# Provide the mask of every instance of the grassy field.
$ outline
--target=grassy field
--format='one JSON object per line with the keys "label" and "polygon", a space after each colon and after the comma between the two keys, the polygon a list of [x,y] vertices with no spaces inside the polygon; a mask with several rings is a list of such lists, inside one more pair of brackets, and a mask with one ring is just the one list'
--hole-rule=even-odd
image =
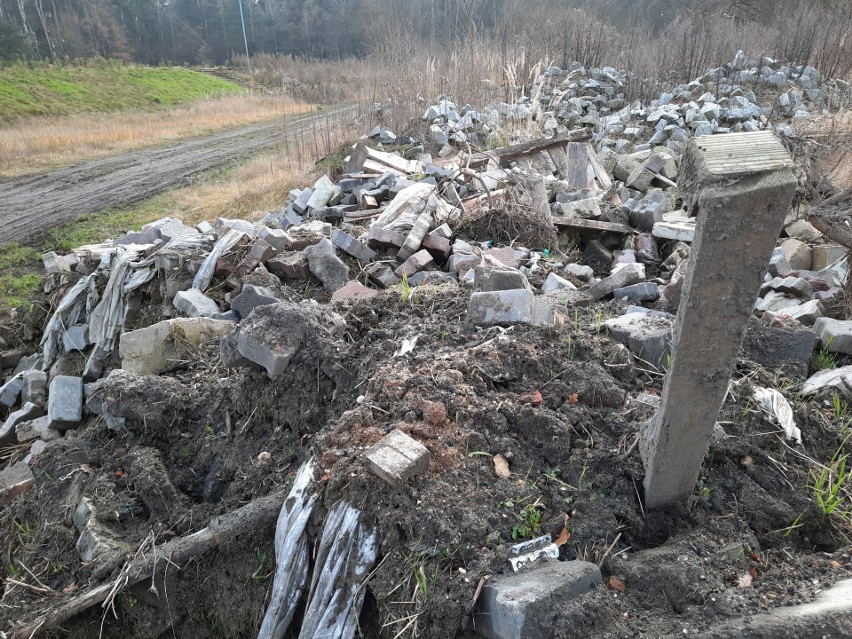
{"label": "grassy field", "polygon": [[67,252],[82,245],[119,237],[129,230],[138,230],[144,225],[165,216],[177,217],[189,225],[219,217],[260,219],[269,211],[284,207],[289,190],[309,185],[328,169],[339,166],[347,149],[344,144],[358,136],[348,121],[329,119],[316,123],[319,129],[281,143],[267,151],[241,161],[228,168],[207,173],[199,182],[191,186],[170,191],[133,206],[79,217],[74,222],[56,228],[24,245],[18,243],[0,244],[0,323],[10,310],[25,303],[39,285],[43,271],[40,256],[47,251]]}
{"label": "grassy field", "polygon": [[242,91],[240,86],[232,82],[188,69],[126,65],[119,62],[101,61],[87,66],[66,66],[54,67],[19,64],[0,68],[0,124],[6,124],[25,117],[38,115],[53,116],[84,112],[111,112],[132,109],[152,109],[172,106],[218,95],[238,93]]}

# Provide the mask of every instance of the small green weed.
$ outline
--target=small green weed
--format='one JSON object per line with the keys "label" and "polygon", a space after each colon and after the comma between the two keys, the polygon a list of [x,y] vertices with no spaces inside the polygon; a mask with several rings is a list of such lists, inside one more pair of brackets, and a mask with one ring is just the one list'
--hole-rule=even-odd
{"label": "small green weed", "polygon": [[252,574],[250,579],[261,581],[268,579],[275,571],[265,572],[266,563],[268,558],[266,553],[256,546],[255,551],[256,558],[258,562],[258,566]]}
{"label": "small green weed", "polygon": [[849,454],[843,452],[844,446],[849,439],[848,435],[835,452],[831,460],[825,465],[821,467],[819,474],[811,470],[812,486],[812,491],[819,510],[825,516],[833,516],[845,521],[852,521],[852,506],[849,502],[849,492],[852,487],[852,470],[847,468]]}
{"label": "small green weed", "polygon": [[828,350],[833,339],[832,336],[826,343],[813,357],[813,363],[818,370],[830,369],[836,367],[837,359],[836,355]]}
{"label": "small green weed", "polygon": [[515,540],[526,537],[533,538],[540,536],[542,531],[541,522],[541,509],[544,507],[540,500],[539,500],[525,506],[519,513],[520,523],[512,526],[511,535],[512,539]]}
{"label": "small green weed", "polygon": [[415,292],[415,287],[413,287],[409,284],[407,276],[403,275],[401,285],[401,298],[403,302],[407,302],[414,305],[419,303],[419,296]]}

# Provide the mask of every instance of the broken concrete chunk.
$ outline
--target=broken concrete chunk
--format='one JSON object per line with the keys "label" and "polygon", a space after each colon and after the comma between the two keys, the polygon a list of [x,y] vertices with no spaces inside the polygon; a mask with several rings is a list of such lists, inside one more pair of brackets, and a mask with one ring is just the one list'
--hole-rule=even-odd
{"label": "broken concrete chunk", "polygon": [[122,369],[136,375],[160,374],[180,368],[184,363],[192,358],[196,348],[200,343],[229,334],[235,326],[235,322],[205,318],[177,318],[170,320],[166,320],[145,328],[122,334],[120,338],[119,353],[122,359]]}
{"label": "broken concrete chunk", "polygon": [[484,325],[522,323],[533,324],[534,316],[534,296],[531,290],[515,290],[484,292],[476,292],[471,295],[468,310],[468,319],[471,323]]}
{"label": "broken concrete chunk", "polygon": [[820,271],[830,266],[836,262],[843,259],[849,252],[846,248],[840,246],[830,245],[822,245],[814,248],[812,252],[812,263],[810,267],[815,271]]}
{"label": "broken concrete chunk", "polygon": [[622,266],[608,277],[593,285],[586,293],[594,300],[598,300],[612,293],[616,290],[633,284],[637,284],[645,280],[645,269],[644,265],[637,263],[629,263]]}
{"label": "broken concrete chunk", "polygon": [[23,373],[12,376],[12,378],[0,387],[0,403],[8,407],[14,406],[17,402],[18,398],[21,394],[25,384]]}
{"label": "broken concrete chunk", "polygon": [[654,237],[690,243],[693,242],[695,233],[695,223],[684,221],[663,221],[654,224],[652,233]]}
{"label": "broken concrete chunk", "polygon": [[814,326],[814,330],[822,345],[828,352],[848,354],[852,354],[852,320],[839,320],[822,317],[815,321]]}
{"label": "broken concrete chunk", "polygon": [[474,290],[479,291],[495,291],[519,289],[530,289],[529,283],[523,273],[514,269],[494,268],[482,266],[477,266],[474,270]]}
{"label": "broken concrete chunk", "polygon": [[821,370],[809,378],[802,386],[802,395],[812,395],[823,389],[830,389],[835,390],[844,395],[848,400],[852,401],[852,365],[839,368]]}
{"label": "broken concrete chunk", "polygon": [[576,286],[564,278],[561,277],[555,273],[551,272],[546,279],[541,288],[542,293],[547,293],[552,291],[565,289],[576,290]]}
{"label": "broken concrete chunk", "polygon": [[776,247],[773,252],[771,257],[769,266],[767,270],[773,277],[785,277],[792,269],[785,252],[781,247]]}
{"label": "broken concrete chunk", "polygon": [[603,325],[612,339],[626,345],[634,356],[660,369],[667,367],[671,350],[671,344],[673,328],[673,322],[667,318],[639,312],[641,313],[632,313],[605,321]]}
{"label": "broken concrete chunk", "polygon": [[323,239],[317,244],[308,247],[303,251],[308,260],[310,270],[322,283],[326,291],[333,292],[344,286],[349,279],[349,267],[336,256],[332,242],[327,239]]}
{"label": "broken concrete chunk", "polygon": [[817,340],[815,332],[797,322],[790,322],[790,326],[769,326],[758,320],[753,318],[749,325],[741,347],[741,357],[757,363],[765,367],[778,367],[787,364],[795,364],[806,369],[811,359]]}
{"label": "broken concrete chunk", "polygon": [[345,324],[344,320],[335,313],[329,311],[312,302],[297,303],[283,301],[276,304],[260,306],[239,325],[236,344],[238,354],[253,363],[264,367],[271,378],[279,376],[288,368],[291,360],[307,341],[314,347],[321,336],[337,333]]}
{"label": "broken concrete chunk", "polygon": [[242,319],[246,318],[256,307],[265,305],[274,304],[280,301],[270,289],[262,286],[256,286],[249,284],[244,284],[240,294],[231,301],[231,309]]}
{"label": "broken concrete chunk", "polygon": [[564,265],[565,271],[581,280],[588,282],[594,277],[594,271],[590,266],[573,263],[568,263]]}
{"label": "broken concrete chunk", "polygon": [[365,459],[368,469],[386,482],[392,486],[397,486],[418,475],[425,474],[429,467],[429,452],[427,448],[414,439],[398,429],[395,429],[372,446],[365,454]]}
{"label": "broken concrete chunk", "polygon": [[0,503],[10,503],[19,495],[34,487],[34,478],[31,470],[28,464],[22,461],[15,464],[10,467],[0,471]]}
{"label": "broken concrete chunk", "polygon": [[0,429],[0,445],[16,444],[16,428],[18,424],[35,419],[44,415],[44,409],[32,403],[26,403],[18,410],[13,412],[8,416]]}
{"label": "broken concrete chunk", "polygon": [[46,401],[47,372],[35,370],[30,370],[22,373],[23,379],[23,387],[21,391],[21,399],[22,403],[30,402],[40,406],[44,406]]}
{"label": "broken concrete chunk", "polygon": [[71,270],[67,262],[60,256],[53,252],[48,252],[42,256],[44,267],[47,274],[62,273],[70,273]]}
{"label": "broken concrete chunk", "polygon": [[48,424],[50,428],[63,431],[76,426],[82,418],[83,398],[83,380],[79,377],[60,375],[51,380],[48,397]]}
{"label": "broken concrete chunk", "polygon": [[817,319],[823,316],[825,309],[823,303],[818,300],[811,300],[805,303],[783,309],[781,314],[790,318],[797,320],[806,326],[813,326]]}
{"label": "broken concrete chunk", "polygon": [[383,288],[389,288],[400,283],[401,279],[396,276],[391,268],[385,264],[377,263],[367,267],[366,271],[371,281]]}
{"label": "broken concrete chunk", "polygon": [[557,636],[550,620],[554,610],[604,583],[598,566],[593,563],[576,560],[572,561],[549,561],[539,568],[489,580],[483,588],[474,611],[474,621],[477,632],[488,639],[540,639]]}
{"label": "broken concrete chunk", "polygon": [[61,432],[50,427],[48,415],[44,415],[31,420],[18,423],[15,428],[16,437],[19,443],[26,443],[38,439],[45,441],[52,441],[61,437]]}
{"label": "broken concrete chunk", "polygon": [[794,238],[791,238],[784,241],[780,247],[784,253],[790,265],[793,270],[810,270],[812,265],[812,251],[810,246],[801,241]]}
{"label": "broken concrete chunk", "polygon": [[176,294],[173,302],[175,307],[180,311],[189,317],[210,317],[220,312],[219,308],[215,301],[207,296],[198,289],[191,288],[185,291],[181,291]]}

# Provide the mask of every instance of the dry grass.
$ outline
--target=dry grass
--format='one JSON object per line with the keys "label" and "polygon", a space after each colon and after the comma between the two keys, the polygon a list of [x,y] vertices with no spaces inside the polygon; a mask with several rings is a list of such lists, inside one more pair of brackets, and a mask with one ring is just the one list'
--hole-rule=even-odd
{"label": "dry grass", "polygon": [[312,183],[322,174],[342,166],[342,158],[337,154],[343,145],[357,138],[359,133],[352,129],[351,119],[329,118],[315,123],[311,130],[281,143],[269,150],[242,162],[226,174],[191,187],[175,191],[170,195],[173,200],[172,209],[164,214],[179,217],[188,225],[218,217],[232,217],[256,220],[273,210],[280,210],[286,205],[288,192],[295,188],[304,188]]}
{"label": "dry grass", "polygon": [[310,106],[292,98],[279,95],[244,94],[196,102],[183,107],[152,112],[85,113],[62,117],[37,117],[0,130],[0,178],[11,178],[94,159],[225,129],[273,120],[284,116],[303,113],[312,110]]}

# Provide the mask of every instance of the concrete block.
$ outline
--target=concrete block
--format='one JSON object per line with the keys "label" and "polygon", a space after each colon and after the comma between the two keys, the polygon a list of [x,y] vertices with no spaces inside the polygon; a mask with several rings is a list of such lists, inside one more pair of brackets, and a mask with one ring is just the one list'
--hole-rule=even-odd
{"label": "concrete block", "polygon": [[792,269],[785,252],[781,247],[776,247],[773,251],[767,271],[774,277],[785,277]]}
{"label": "concrete block", "polygon": [[626,345],[633,355],[660,369],[667,367],[669,363],[673,328],[673,322],[667,318],[645,313],[630,313],[623,316],[607,320],[602,324],[612,339]]}
{"label": "concrete block", "polygon": [[189,317],[211,317],[221,311],[215,301],[207,296],[198,289],[192,288],[185,291],[181,291],[176,294],[173,302],[175,307],[184,314]]}
{"label": "concrete block", "polygon": [[562,631],[552,623],[553,609],[564,607],[572,600],[604,584],[597,564],[583,561],[549,561],[537,569],[496,578],[486,583],[477,602],[473,617],[476,632],[489,639],[553,639],[563,635]]}
{"label": "concrete block", "polygon": [[821,245],[814,248],[812,252],[812,261],[811,268],[815,271],[820,271],[824,269],[845,257],[848,253],[847,249],[843,247],[834,245]]}
{"label": "concrete block", "polygon": [[519,289],[529,289],[531,288],[524,274],[517,270],[509,269],[494,268],[482,266],[477,266],[474,270],[474,290],[479,291],[495,291]]}
{"label": "concrete block", "polygon": [[460,253],[455,253],[450,256],[447,268],[451,272],[459,273],[464,270],[464,272],[480,264],[481,258],[476,255]]}
{"label": "concrete block", "polygon": [[561,203],[559,206],[561,210],[561,214],[568,217],[587,219],[595,219],[601,217],[601,210],[599,202],[596,198],[588,198],[569,202]]}
{"label": "concrete block", "polygon": [[586,293],[594,300],[598,300],[612,293],[617,289],[639,283],[645,280],[645,269],[644,265],[636,263],[631,263],[623,266],[606,278],[595,284]]}
{"label": "concrete block", "polygon": [[91,343],[88,336],[88,325],[76,325],[68,328],[63,334],[63,348],[65,353],[76,351],[84,351]]}
{"label": "concrete block", "polygon": [[333,292],[344,286],[349,279],[349,267],[336,256],[332,242],[325,238],[318,243],[308,247],[303,251],[308,260],[310,270],[322,283],[326,291]]}
{"label": "concrete block", "polygon": [[800,219],[785,227],[784,229],[789,237],[804,241],[806,240],[815,241],[822,238],[822,234],[812,225],[806,220]]}
{"label": "concrete block", "polygon": [[642,302],[645,301],[654,301],[660,298],[660,288],[656,283],[650,282],[644,282],[617,289],[613,293],[614,299],[623,299]]}
{"label": "concrete block", "polygon": [[391,248],[401,248],[405,242],[406,238],[404,234],[391,231],[377,225],[372,225],[368,233],[368,246],[375,249],[385,250]]}
{"label": "concrete block", "polygon": [[278,303],[280,301],[271,290],[265,287],[248,284],[244,284],[239,295],[234,298],[231,302],[231,309],[242,319],[247,317],[255,307]]}
{"label": "concrete block", "polygon": [[122,369],[136,375],[160,374],[180,368],[186,361],[196,357],[195,349],[200,343],[227,335],[235,328],[235,322],[202,318],[177,318],[170,320],[166,320],[145,328],[122,334],[119,343],[119,353],[122,359]]}
{"label": "concrete block", "polygon": [[394,273],[392,269],[385,264],[378,263],[368,266],[366,271],[371,281],[383,288],[389,288],[400,283],[402,281]]}
{"label": "concrete block", "polygon": [[0,429],[0,445],[16,444],[16,428],[18,424],[35,419],[44,415],[44,411],[41,407],[31,403],[25,403],[20,409],[11,413],[6,419]]}
{"label": "concrete block", "polygon": [[271,229],[265,226],[260,228],[259,233],[259,237],[272,247],[275,251],[280,252],[290,250],[293,241],[284,230],[278,229]]}
{"label": "concrete block", "polygon": [[793,270],[810,270],[812,265],[812,250],[810,246],[801,241],[794,238],[791,238],[784,241],[780,247],[784,253],[790,265]]}
{"label": "concrete block", "polygon": [[695,232],[696,228],[694,223],[682,221],[664,221],[653,224],[652,236],[662,239],[675,240],[690,243],[694,241]]}
{"label": "concrete block", "polygon": [[21,392],[21,399],[22,403],[30,402],[40,406],[44,406],[46,401],[47,372],[35,370],[30,370],[22,373],[23,385]]}
{"label": "concrete block", "polygon": [[12,407],[17,403],[18,399],[22,392],[25,384],[23,374],[15,375],[0,387],[0,403],[8,407]]}
{"label": "concrete block", "polygon": [[594,277],[594,271],[590,266],[573,263],[564,264],[564,270],[574,276],[583,281],[588,282]]}
{"label": "concrete block", "polygon": [[534,296],[531,290],[516,290],[485,292],[474,292],[470,298],[468,312],[468,321],[475,324],[491,325],[495,324],[532,323],[534,318]]}
{"label": "concrete block", "polygon": [[418,475],[424,474],[428,471],[430,458],[428,449],[416,440],[396,428],[365,452],[365,459],[368,469],[386,482],[392,486],[396,486]]}
{"label": "concrete block", "polygon": [[814,330],[823,347],[830,352],[848,354],[852,354],[852,320],[838,320],[823,317],[816,320],[814,326]]}
{"label": "concrete block", "polygon": [[331,242],[336,246],[346,253],[362,261],[372,261],[377,258],[377,254],[358,240],[340,229],[336,229],[331,236]]}
{"label": "concrete block", "polygon": [[765,284],[761,288],[761,295],[771,290],[784,294],[797,297],[803,299],[810,299],[813,295],[814,291],[812,286],[805,278],[788,276],[786,277],[777,277]]}
{"label": "concrete block", "polygon": [[561,277],[555,273],[551,272],[546,279],[541,288],[542,293],[546,293],[557,290],[568,289],[576,290],[576,286],[567,280]]}
{"label": "concrete block", "polygon": [[42,256],[44,267],[47,274],[62,273],[70,273],[71,270],[67,262],[60,256],[53,252],[48,252]]}
{"label": "concrete block", "polygon": [[48,409],[49,427],[63,431],[76,426],[82,418],[83,398],[83,380],[79,377],[60,375],[54,378],[50,384],[48,398]]}
{"label": "concrete block", "polygon": [[356,280],[352,280],[333,293],[330,301],[359,300],[369,299],[379,296],[379,291],[366,287]]}
{"label": "concrete block", "polygon": [[28,464],[22,461],[15,464],[10,467],[0,471],[0,503],[9,504],[19,495],[31,489],[34,485],[34,478],[31,470]]}
{"label": "concrete block", "polygon": [[749,324],[740,352],[740,356],[768,368],[773,368],[791,364],[797,365],[802,369],[806,370],[811,359],[817,342],[817,337],[814,331],[795,322],[788,326],[770,326],[754,318]]}
{"label": "concrete block", "polygon": [[796,306],[786,308],[781,311],[781,314],[790,318],[797,320],[805,326],[813,326],[817,319],[823,316],[825,309],[821,301],[815,299]]}

